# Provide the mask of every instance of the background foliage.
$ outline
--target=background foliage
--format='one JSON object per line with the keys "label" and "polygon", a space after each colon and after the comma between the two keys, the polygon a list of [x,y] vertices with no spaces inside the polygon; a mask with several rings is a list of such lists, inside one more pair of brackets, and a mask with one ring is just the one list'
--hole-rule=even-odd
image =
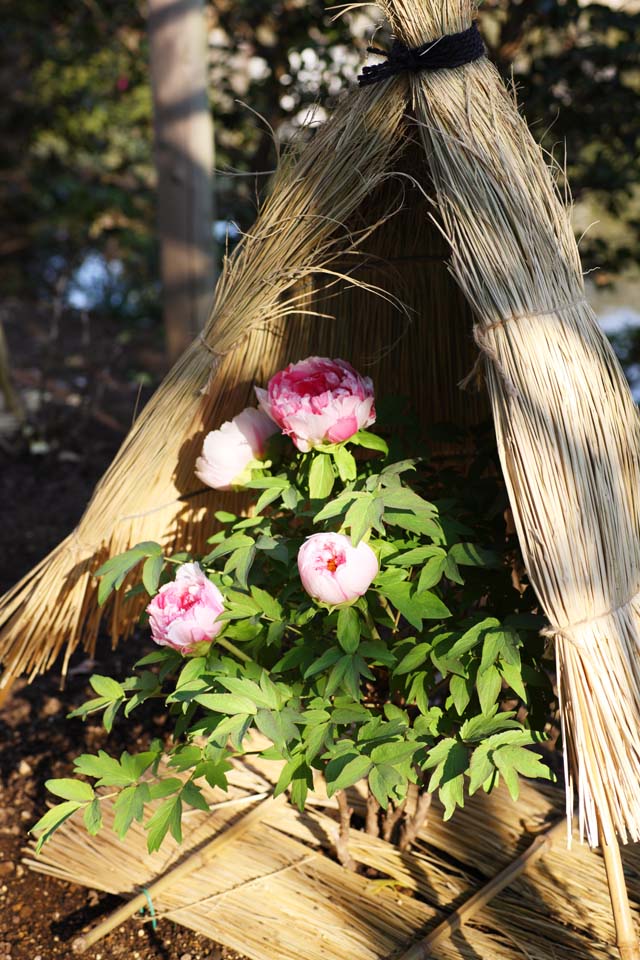
{"label": "background foliage", "polygon": [[[125,0],[62,0],[54,6],[41,0],[10,3],[5,22],[5,65],[0,77],[0,113],[6,131],[1,204],[5,229],[0,244],[4,257],[0,277],[5,293],[49,295],[62,292],[72,305],[115,311],[128,322],[158,318],[151,113],[144,3]],[[640,18],[632,2],[623,9],[571,0],[488,0],[481,7],[482,30],[494,60],[505,77],[514,79],[525,114],[539,140],[562,162],[566,142],[567,167],[575,200],[616,219],[582,244],[586,268],[599,265],[604,279],[637,259],[640,246],[640,169],[637,116],[640,99],[640,69],[633,54]],[[377,22],[376,8],[361,8],[335,22],[319,0],[217,0],[207,6],[212,107],[216,129],[218,175],[215,183],[220,238],[228,220],[246,228],[255,216],[256,197],[275,158],[271,127],[282,141],[291,137],[310,108],[321,121],[325,109],[355,77]]]}

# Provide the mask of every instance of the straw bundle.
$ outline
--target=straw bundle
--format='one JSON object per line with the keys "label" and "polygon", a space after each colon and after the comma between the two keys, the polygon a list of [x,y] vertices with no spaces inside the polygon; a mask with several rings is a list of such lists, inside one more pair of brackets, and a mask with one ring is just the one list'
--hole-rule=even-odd
{"label": "straw bundle", "polygon": [[[578,252],[568,217],[544,158],[491,64],[485,58],[456,70],[412,75],[412,101],[436,191],[439,211],[452,253],[452,271],[477,316],[476,340],[484,356],[498,441],[525,564],[557,640],[559,675],[568,758],[578,786],[579,832],[596,845],[601,830],[607,842],[640,838],[640,600],[640,439],[636,409],[619,365],[586,302]],[[469,26],[473,10],[468,0],[432,6],[397,0],[383,4],[399,36],[411,46]]]}
{"label": "straw bundle", "polygon": [[[442,824],[437,810],[410,856],[382,840],[352,829],[349,848],[357,861],[381,874],[375,880],[343,870],[322,852],[332,846],[337,826],[332,802],[322,803],[301,815],[288,805],[270,811],[261,824],[234,841],[221,858],[213,860],[154,899],[155,912],[196,930],[256,960],[308,957],[312,960],[377,960],[398,955],[526,847],[530,838],[563,808],[559,791],[539,791],[524,784],[520,803],[515,807],[503,793],[476,795],[452,823]],[[542,960],[568,955],[583,960],[614,957],[613,935],[604,870],[599,856],[584,846],[568,851],[560,846],[550,852],[437,951],[442,959],[492,957],[507,960],[521,956]],[[171,839],[158,853],[147,855],[143,828],[134,824],[124,843],[107,831],[92,839],[72,818],[56,833],[37,859],[29,856],[26,862],[37,871],[127,897],[159,876],[166,877],[173,864],[185,857],[185,847],[177,847]],[[251,764],[240,762],[230,776],[232,801],[209,814],[191,810],[185,817],[186,852],[199,848],[238,817],[241,798],[259,794],[278,777],[277,765],[251,759]],[[625,866],[635,907],[640,900],[640,853],[631,847],[625,853]],[[216,804],[227,797],[205,787],[208,801]],[[348,800],[363,813],[364,798],[354,793]],[[112,822],[111,801],[103,800],[105,821]]]}

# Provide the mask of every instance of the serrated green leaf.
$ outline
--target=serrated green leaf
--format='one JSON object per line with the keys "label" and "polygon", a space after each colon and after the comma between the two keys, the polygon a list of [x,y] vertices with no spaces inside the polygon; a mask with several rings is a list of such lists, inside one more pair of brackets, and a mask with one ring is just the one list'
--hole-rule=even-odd
{"label": "serrated green leaf", "polygon": [[139,785],[132,785],[122,790],[114,803],[114,817],[113,828],[120,840],[124,838],[133,820],[141,821],[144,813],[144,803],[150,799],[149,785],[145,784]]}
{"label": "serrated green leaf", "polygon": [[83,817],[85,827],[90,835],[95,836],[100,830],[102,826],[102,816],[99,799],[95,798],[91,803],[86,806]]}
{"label": "serrated green leaf", "polygon": [[184,783],[181,793],[182,799],[191,806],[204,812],[209,812],[209,805],[203,795],[201,788],[190,780]]}
{"label": "serrated green leaf", "polygon": [[162,803],[146,824],[144,829],[148,831],[147,840],[147,848],[150,854],[159,848],[169,830],[179,844],[182,840],[181,824],[182,804],[179,796],[174,796]]}
{"label": "serrated green leaf", "polygon": [[282,604],[265,590],[255,586],[251,586],[251,594],[255,601],[261,608],[261,612],[268,618],[275,621],[280,621],[283,616]]}
{"label": "serrated green leaf", "polygon": [[116,759],[111,757],[104,751],[100,750],[97,755],[81,755],[75,761],[75,772],[97,778],[97,786],[103,786],[125,787],[137,778],[127,774]]}

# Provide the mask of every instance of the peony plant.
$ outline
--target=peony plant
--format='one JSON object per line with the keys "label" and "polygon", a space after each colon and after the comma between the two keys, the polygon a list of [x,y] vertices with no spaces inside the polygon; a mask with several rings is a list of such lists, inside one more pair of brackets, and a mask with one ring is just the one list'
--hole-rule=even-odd
{"label": "peony plant", "polygon": [[122,838],[133,820],[145,820],[149,850],[157,849],[169,830],[179,841],[184,803],[206,810],[202,783],[225,788],[230,760],[253,748],[255,731],[269,742],[262,755],[282,762],[275,794],[288,791],[291,801],[303,809],[316,772],[323,775],[329,796],[337,795],[342,818],[337,856],[351,867],[346,841],[350,814],[344,790],[362,781],[368,797],[366,828],[406,847],[415,839],[437,791],[447,819],[477,789],[491,790],[502,778],[516,799],[519,776],[550,776],[535,748],[542,738],[552,693],[542,663],[544,646],[537,633],[541,624],[502,519],[504,493],[484,451],[466,474],[416,458],[396,458],[407,417],[389,415],[389,442],[368,430],[376,420],[373,384],[345,361],[311,357],[278,373],[257,393],[260,409],[249,408],[207,436],[195,470],[201,481],[215,488],[251,491],[255,501],[247,517],[220,511],[210,517],[209,552],[202,556],[164,556],[160,544],[144,543],[109,561],[98,571],[100,603],[139,574],[149,598],[145,618],[158,649],[139,660],[135,675],[122,680],[94,675],[90,682],[96,695],[70,715],[82,717],[101,712],[106,730],[151,698],[161,699],[174,724],[170,737],[137,754],[79,756],[74,777],[48,781],[48,789],[61,800],[35,826],[40,846],[66,818],[80,811],[91,834],[101,829],[101,786],[117,793],[115,828]]}

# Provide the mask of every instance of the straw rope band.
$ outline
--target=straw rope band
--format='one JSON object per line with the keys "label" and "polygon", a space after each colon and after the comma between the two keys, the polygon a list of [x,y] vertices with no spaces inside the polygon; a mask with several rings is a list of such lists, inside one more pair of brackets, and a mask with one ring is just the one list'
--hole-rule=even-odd
{"label": "straw rope band", "polygon": [[595,616],[561,627],[551,625],[540,630],[540,634],[545,637],[554,640],[560,638],[567,641],[579,649],[583,650],[587,649],[587,645],[575,639],[575,632],[585,627],[625,612],[640,601],[640,592],[638,592],[626,602]]}
{"label": "straw rope band", "polygon": [[473,337],[480,353],[470,372],[460,381],[459,386],[463,390],[468,388],[473,382],[479,381],[483,356],[487,357],[493,364],[503,381],[507,394],[512,397],[517,397],[519,394],[502,364],[495,346],[491,343],[488,335],[497,329],[502,328],[514,321],[529,320],[561,313],[583,303],[587,303],[586,297],[582,296],[573,300],[530,313],[512,315],[500,318],[486,325],[475,324],[473,328]]}
{"label": "straw rope band", "polygon": [[357,79],[360,86],[371,85],[403,72],[429,71],[455,68],[477,60],[485,54],[484,44],[475,21],[467,30],[455,34],[447,35],[413,48],[396,39],[389,50],[385,50],[371,46],[366,51],[386,58],[386,62],[377,65],[365,66]]}

